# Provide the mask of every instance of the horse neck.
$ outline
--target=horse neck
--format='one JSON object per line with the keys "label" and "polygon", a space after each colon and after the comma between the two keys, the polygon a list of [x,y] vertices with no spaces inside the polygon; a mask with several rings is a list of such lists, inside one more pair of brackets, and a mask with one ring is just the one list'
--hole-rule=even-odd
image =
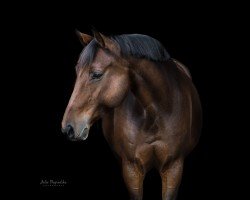
{"label": "horse neck", "polygon": [[173,101],[173,92],[175,91],[172,87],[172,82],[176,80],[168,74],[172,74],[172,69],[173,67],[171,63],[172,61],[162,64],[152,62],[147,60],[141,59],[142,60],[136,59],[131,62],[131,75],[130,73],[131,81],[131,91],[135,96],[142,106],[144,110],[150,118],[156,118],[156,112],[158,117],[160,113],[167,113],[171,112]]}

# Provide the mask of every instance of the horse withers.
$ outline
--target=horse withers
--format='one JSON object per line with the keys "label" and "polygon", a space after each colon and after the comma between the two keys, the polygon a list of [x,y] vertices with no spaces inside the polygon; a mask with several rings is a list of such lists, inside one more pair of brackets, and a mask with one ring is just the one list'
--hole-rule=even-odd
{"label": "horse withers", "polygon": [[178,188],[180,184],[182,175],[184,158],[188,155],[198,142],[202,118],[200,101],[189,72],[185,66],[178,61],[171,58],[160,42],[149,36],[137,34],[131,34],[108,37],[94,30],[94,37],[78,32],[80,40],[84,47],[76,66],[76,72],[77,76],[74,89],[65,112],[62,123],[62,131],[72,140],[85,140],[88,136],[91,125],[100,118],[102,119],[103,134],[113,150],[120,158],[124,180],[128,189],[131,199],[142,200],[143,190],[143,181],[146,174],[153,167],[159,171],[162,182],[162,200],[172,200],[176,199]]}

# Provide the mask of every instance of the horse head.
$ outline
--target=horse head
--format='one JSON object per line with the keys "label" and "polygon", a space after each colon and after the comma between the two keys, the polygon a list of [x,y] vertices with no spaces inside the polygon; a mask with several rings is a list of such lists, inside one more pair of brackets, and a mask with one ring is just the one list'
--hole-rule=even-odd
{"label": "horse head", "polygon": [[94,30],[94,37],[78,32],[77,33],[81,42],[85,46],[79,58],[76,68],[76,80],[73,92],[66,109],[62,122],[62,132],[67,134],[71,140],[85,140],[88,136],[91,125],[98,119],[100,118],[105,109],[113,108],[119,105],[125,97],[128,91],[129,85],[129,73],[126,60],[122,58],[119,46],[115,41]]}

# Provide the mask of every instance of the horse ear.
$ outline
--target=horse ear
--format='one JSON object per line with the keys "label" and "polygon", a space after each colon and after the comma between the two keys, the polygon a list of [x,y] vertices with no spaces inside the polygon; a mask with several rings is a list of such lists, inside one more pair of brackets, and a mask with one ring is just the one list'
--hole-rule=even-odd
{"label": "horse ear", "polygon": [[117,43],[109,38],[105,36],[99,32],[95,30],[92,30],[94,35],[94,37],[97,41],[101,47],[108,49],[112,52],[116,53],[117,54],[121,53],[120,52],[120,49]]}
{"label": "horse ear", "polygon": [[105,48],[105,44],[104,39],[105,36],[100,33],[94,29],[92,29],[92,30],[94,37],[101,47]]}
{"label": "horse ear", "polygon": [[93,39],[93,37],[87,34],[81,33],[80,31],[76,30],[76,33],[82,45],[85,46]]}

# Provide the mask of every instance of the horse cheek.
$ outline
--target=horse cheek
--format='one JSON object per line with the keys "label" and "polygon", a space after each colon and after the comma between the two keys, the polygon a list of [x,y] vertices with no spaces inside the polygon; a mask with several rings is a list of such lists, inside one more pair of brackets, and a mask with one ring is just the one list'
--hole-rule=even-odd
{"label": "horse cheek", "polygon": [[106,89],[103,93],[103,104],[109,107],[115,107],[119,105],[125,97],[127,93],[128,89],[129,86],[127,77],[126,76],[123,76],[119,77],[112,77],[109,83],[105,89]]}

